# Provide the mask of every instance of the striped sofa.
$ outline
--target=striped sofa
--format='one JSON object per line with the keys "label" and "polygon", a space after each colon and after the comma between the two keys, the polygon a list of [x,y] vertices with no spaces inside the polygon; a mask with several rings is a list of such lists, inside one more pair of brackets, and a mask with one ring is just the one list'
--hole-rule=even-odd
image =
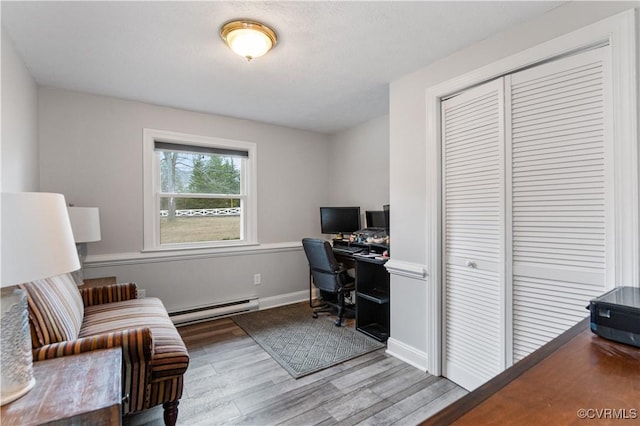
{"label": "striped sofa", "polygon": [[156,298],[137,299],[136,284],[117,284],[92,288],[78,288],[70,274],[66,274],[21,285],[27,294],[29,318],[32,338],[34,362],[94,350],[116,347],[122,347],[122,374],[123,416],[161,404],[164,408],[164,420],[166,425],[174,425],[177,419],[179,401],[183,388],[183,375],[188,367],[189,356],[184,344],[161,301]]}

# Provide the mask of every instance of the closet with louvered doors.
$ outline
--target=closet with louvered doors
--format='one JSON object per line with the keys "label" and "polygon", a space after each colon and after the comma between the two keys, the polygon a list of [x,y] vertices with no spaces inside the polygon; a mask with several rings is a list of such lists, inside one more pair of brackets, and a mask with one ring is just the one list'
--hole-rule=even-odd
{"label": "closet with louvered doors", "polygon": [[609,87],[608,50],[605,46],[542,64],[475,87],[442,102],[443,302],[443,375],[471,391],[572,326],[588,314],[585,308],[589,300],[605,292],[607,267],[611,262],[608,239],[612,236],[611,187],[611,152],[608,117]]}
{"label": "closet with louvered doors", "polygon": [[443,375],[466,388],[475,388],[505,369],[506,321],[505,300],[505,173],[504,97],[503,78],[469,90],[442,103],[443,209],[444,272],[443,305]]}

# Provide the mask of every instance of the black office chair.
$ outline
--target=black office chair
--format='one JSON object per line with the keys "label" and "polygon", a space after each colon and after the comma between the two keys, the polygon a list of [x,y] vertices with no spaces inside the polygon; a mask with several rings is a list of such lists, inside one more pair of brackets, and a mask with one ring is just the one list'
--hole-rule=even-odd
{"label": "black office chair", "polygon": [[[338,310],[338,318],[335,323],[336,326],[342,326],[345,310],[345,294],[355,289],[355,282],[353,278],[348,275],[344,266],[338,263],[334,256],[332,248],[329,242],[321,239],[305,238],[302,241],[303,247],[307,257],[314,284],[320,291],[323,296],[323,301],[327,304],[336,306]],[[321,308],[314,310],[313,318],[317,318],[319,312],[325,312],[330,310],[323,306]],[[334,294],[337,298],[337,303],[333,303],[327,299],[326,294]]]}

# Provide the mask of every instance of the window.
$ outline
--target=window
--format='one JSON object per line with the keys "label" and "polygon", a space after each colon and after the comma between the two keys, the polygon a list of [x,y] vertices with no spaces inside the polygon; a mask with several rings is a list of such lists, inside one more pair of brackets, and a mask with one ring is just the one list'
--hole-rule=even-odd
{"label": "window", "polygon": [[256,228],[255,201],[255,162],[256,146],[252,143],[145,129],[144,134],[144,250],[213,247],[255,243]]}

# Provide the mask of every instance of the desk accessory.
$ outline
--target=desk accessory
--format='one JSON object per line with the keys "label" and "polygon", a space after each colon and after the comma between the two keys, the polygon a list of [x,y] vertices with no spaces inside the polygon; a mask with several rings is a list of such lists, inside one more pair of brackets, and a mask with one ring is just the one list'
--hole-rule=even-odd
{"label": "desk accessory", "polygon": [[589,305],[591,322],[590,327],[592,332],[601,337],[618,342],[640,347],[640,287],[618,287],[590,301]]}

